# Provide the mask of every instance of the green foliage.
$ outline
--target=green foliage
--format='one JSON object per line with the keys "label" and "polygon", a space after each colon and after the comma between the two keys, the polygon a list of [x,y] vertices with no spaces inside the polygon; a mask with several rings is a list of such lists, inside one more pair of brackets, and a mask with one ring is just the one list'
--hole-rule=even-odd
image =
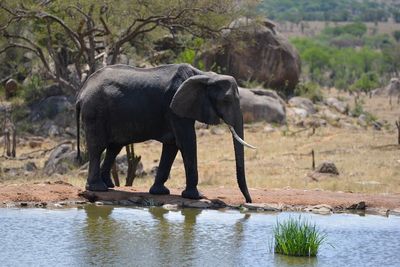
{"label": "green foliage", "polygon": [[373,89],[377,88],[379,85],[379,78],[376,72],[369,72],[367,73],[363,73],[361,76],[350,88],[351,91],[361,91],[367,93]]}
{"label": "green foliage", "polygon": [[273,230],[274,232],[274,248],[276,253],[292,256],[305,256],[312,257],[317,255],[319,247],[324,243],[326,239],[326,235],[320,232],[317,228],[315,224],[312,224],[307,221],[308,220],[302,219],[300,215],[298,219],[290,218],[283,222],[277,222]]}
{"label": "green foliage", "polygon": [[347,34],[352,36],[361,37],[367,32],[367,27],[364,23],[358,22],[354,23],[348,24],[342,26],[330,27],[328,27],[323,30],[323,34],[329,35],[332,36],[337,36]]}
{"label": "green foliage", "polygon": [[357,101],[354,107],[350,112],[350,113],[352,116],[357,118],[358,117],[361,115],[365,115],[366,117],[366,122],[369,123],[375,122],[377,119],[377,117],[370,113],[364,110],[363,104],[361,101]]}
{"label": "green foliage", "polygon": [[400,42],[400,30],[397,30],[393,32],[393,36],[397,42]]}
{"label": "green foliage", "polygon": [[300,96],[308,98],[314,102],[322,101],[323,99],[323,95],[319,85],[316,83],[310,82],[308,83],[299,83],[296,87],[294,92],[296,96]]}
{"label": "green foliage", "polygon": [[43,91],[45,83],[41,78],[40,76],[36,75],[32,75],[29,79],[29,83],[25,86],[21,92],[21,96],[26,102],[27,103],[31,103],[42,98]]}
{"label": "green foliage", "polygon": [[271,19],[276,20],[298,22],[303,20],[308,21],[366,21],[370,22],[383,21],[387,21],[390,16],[400,19],[400,15],[398,12],[400,8],[398,5],[382,1],[362,0],[358,1],[352,0],[263,0],[258,7],[259,11],[265,14]]}
{"label": "green foliage", "polygon": [[350,113],[351,113],[353,117],[359,117],[360,115],[365,113],[362,103],[358,102],[357,101],[354,107],[351,111]]}
{"label": "green foliage", "polygon": [[199,52],[204,44],[204,39],[200,38],[193,38],[195,39],[191,40],[184,45],[186,47],[177,57],[175,61],[177,63],[188,63],[200,69],[204,70],[205,66],[203,61],[198,59],[198,56]]}
{"label": "green foliage", "polygon": [[[340,89],[349,89],[349,87],[361,79],[355,86],[366,85],[367,91],[380,82],[376,77],[383,77],[388,74],[388,70],[393,71],[400,69],[400,62],[393,59],[400,58],[400,52],[393,48],[392,44],[384,45],[385,49],[379,50],[364,46],[360,48],[346,47],[344,48],[332,46],[326,38],[325,34],[313,39],[307,38],[295,38],[291,40],[292,44],[296,47],[302,60],[303,68],[303,74],[308,76],[312,81],[324,86],[334,86]],[[366,80],[370,80],[370,84],[365,84]],[[368,75],[365,73],[374,73],[373,76]],[[368,76],[362,78],[363,74]]]}

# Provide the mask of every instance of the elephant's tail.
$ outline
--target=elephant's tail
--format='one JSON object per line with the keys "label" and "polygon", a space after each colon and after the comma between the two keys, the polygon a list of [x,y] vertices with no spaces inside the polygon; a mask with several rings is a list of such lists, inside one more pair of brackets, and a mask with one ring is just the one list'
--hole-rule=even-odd
{"label": "elephant's tail", "polygon": [[76,117],[77,135],[77,153],[76,158],[79,163],[83,162],[80,154],[80,116],[81,106],[79,101],[77,101],[76,104]]}

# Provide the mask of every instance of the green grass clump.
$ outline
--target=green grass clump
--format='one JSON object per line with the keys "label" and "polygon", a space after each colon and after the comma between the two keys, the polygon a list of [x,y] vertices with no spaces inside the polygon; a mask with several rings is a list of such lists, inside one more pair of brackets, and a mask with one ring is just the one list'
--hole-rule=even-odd
{"label": "green grass clump", "polygon": [[326,240],[326,234],[320,233],[315,224],[311,224],[306,220],[299,217],[298,219],[290,218],[283,222],[278,222],[274,228],[274,243],[275,253],[277,253],[292,256],[305,256],[312,257],[317,255],[319,247]]}

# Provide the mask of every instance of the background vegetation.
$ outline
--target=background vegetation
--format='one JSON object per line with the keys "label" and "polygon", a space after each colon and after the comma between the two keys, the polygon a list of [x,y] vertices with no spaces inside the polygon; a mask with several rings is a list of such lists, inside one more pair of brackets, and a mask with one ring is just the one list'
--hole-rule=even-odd
{"label": "background vegetation", "polygon": [[390,78],[398,75],[400,68],[400,43],[392,36],[375,34],[370,36],[367,32],[367,27],[362,22],[357,22],[341,26],[327,27],[323,32],[313,38],[305,37],[297,37],[290,40],[299,51],[302,60],[305,79],[309,80],[323,86],[334,87],[347,90],[367,92],[381,86],[385,85]]}
{"label": "background vegetation", "polygon": [[371,22],[386,21],[392,17],[396,22],[400,22],[400,1],[395,1],[353,0],[263,0],[258,9],[270,18],[274,20],[297,22],[304,21],[358,21]]}
{"label": "background vegetation", "polygon": [[[57,82],[65,93],[73,96],[86,77],[102,66],[119,62],[140,66],[145,66],[169,63],[184,62],[203,68],[204,64],[197,58],[203,50],[218,42],[224,29],[234,20],[241,16],[252,17],[267,17],[274,20],[290,21],[301,24],[305,21],[321,20],[326,23],[323,31],[312,36],[303,35],[298,37],[291,38],[291,42],[299,50],[303,67],[303,82],[297,90],[295,94],[308,94],[315,102],[322,97],[317,90],[319,86],[335,87],[339,89],[361,92],[366,92],[385,85],[391,77],[399,75],[400,63],[400,30],[396,30],[389,34],[380,34],[377,27],[367,27],[366,22],[379,23],[390,20],[400,22],[400,0],[389,1],[351,0],[254,0],[236,1],[232,0],[216,1],[209,0],[199,1],[168,1],[156,0],[151,2],[140,0],[97,1],[93,0],[53,1],[20,0],[0,2],[0,59],[3,63],[0,67],[1,84],[9,78],[14,78],[23,85],[22,97],[29,101],[34,101],[43,96],[49,95],[42,89],[46,84]],[[347,23],[337,24],[339,20]]]}

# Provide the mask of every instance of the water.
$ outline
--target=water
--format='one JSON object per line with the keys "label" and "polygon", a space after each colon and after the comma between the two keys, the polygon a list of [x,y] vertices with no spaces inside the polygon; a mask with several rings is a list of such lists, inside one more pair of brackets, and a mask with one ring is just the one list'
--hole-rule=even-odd
{"label": "water", "polygon": [[0,209],[0,266],[189,266],[352,266],[400,266],[400,217],[361,216],[346,214],[326,216],[307,214],[300,215],[316,223],[319,228],[327,233],[329,242],[334,248],[327,244],[323,245],[317,258],[299,258],[276,255],[270,251],[272,236],[272,229],[277,220],[281,220],[290,216],[299,216],[295,213],[264,214],[258,213],[244,214],[234,211],[194,210],[169,211],[159,208],[146,209],[88,205],[82,208],[53,210],[45,209]]}

